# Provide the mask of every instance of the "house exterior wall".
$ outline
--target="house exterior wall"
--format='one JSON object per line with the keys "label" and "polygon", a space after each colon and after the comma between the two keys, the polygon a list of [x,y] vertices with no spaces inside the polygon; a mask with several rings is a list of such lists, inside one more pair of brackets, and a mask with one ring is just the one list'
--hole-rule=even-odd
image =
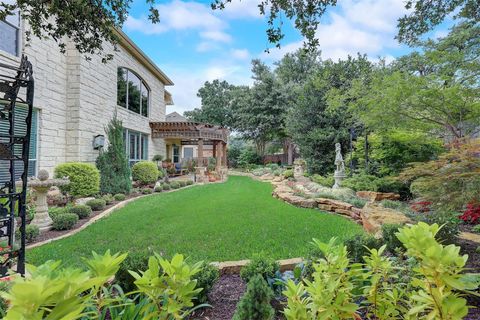
{"label": "house exterior wall", "polygon": [[[156,154],[165,154],[165,142],[161,139],[152,140],[149,121],[164,121],[166,106],[164,99],[164,84],[129,52],[122,46],[118,46],[118,51],[114,51],[110,45],[105,47],[114,54],[114,59],[104,64],[99,56],[93,56],[91,60],[87,60],[77,52],[72,44],[68,44],[66,53],[62,54],[54,41],[49,39],[39,39],[34,36],[27,46],[22,36],[21,52],[27,55],[33,66],[35,86],[34,106],[39,112],[37,163],[39,169],[45,169],[52,173],[55,166],[64,162],[76,161],[93,163],[100,152],[92,148],[93,136],[100,134],[105,135],[104,128],[116,111],[125,128],[143,133],[148,135],[148,160]],[[146,82],[150,89],[149,108],[149,116],[145,117],[117,105],[117,67],[125,67],[135,72]],[[0,51],[0,62],[16,65],[20,64],[20,58]]]}

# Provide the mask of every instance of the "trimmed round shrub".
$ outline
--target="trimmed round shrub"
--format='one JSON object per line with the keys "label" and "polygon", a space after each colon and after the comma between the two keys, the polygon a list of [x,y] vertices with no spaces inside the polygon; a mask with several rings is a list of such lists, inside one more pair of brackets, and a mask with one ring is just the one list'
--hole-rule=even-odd
{"label": "trimmed round shrub", "polygon": [[60,188],[62,192],[65,192],[75,197],[86,197],[94,195],[98,193],[100,189],[100,176],[99,171],[93,164],[72,162],[73,163],[65,163],[57,166],[54,171],[54,178],[60,178],[67,177],[70,181],[69,185],[61,186]]}
{"label": "trimmed round shrub", "polygon": [[178,181],[174,181],[170,183],[170,185],[172,189],[176,189],[180,188],[180,185]]}
{"label": "trimmed round shrub", "polygon": [[155,162],[149,161],[140,161],[133,165],[132,170],[132,179],[142,185],[146,185],[154,183],[158,180],[159,176],[159,171],[157,166]]}
{"label": "trimmed round shrub", "polygon": [[25,229],[26,235],[26,242],[32,242],[39,236],[40,232],[40,231],[38,226],[33,224],[28,224]]}
{"label": "trimmed round shrub", "polygon": [[106,194],[102,196],[101,199],[105,200],[107,206],[108,205],[109,205],[113,203],[115,199],[114,198],[111,194]]}
{"label": "trimmed round shrub", "polygon": [[57,215],[53,220],[53,229],[58,230],[67,230],[72,229],[77,222],[78,222],[79,218],[76,214],[72,213],[64,213]]}
{"label": "trimmed round shrub", "polygon": [[187,186],[187,181],[185,180],[181,180],[183,181],[179,181],[180,186],[183,187]]}
{"label": "trimmed round shrub", "polygon": [[115,201],[124,201],[126,199],[126,195],[125,194],[117,193],[119,194],[115,194],[114,197]]}
{"label": "trimmed round shrub", "polygon": [[153,192],[154,191],[150,188],[143,188],[142,190],[142,194],[152,194]]}
{"label": "trimmed round shrub", "polygon": [[163,190],[166,191],[170,190],[171,188],[170,184],[166,183],[163,185]]}
{"label": "trimmed round shrub", "polygon": [[104,209],[106,205],[106,204],[105,200],[101,199],[93,199],[86,202],[87,207],[88,206],[94,211],[98,211]]}
{"label": "trimmed round shrub", "polygon": [[81,219],[87,218],[92,213],[92,209],[90,206],[86,205],[78,205],[69,209],[68,211],[75,214]]}
{"label": "trimmed round shrub", "polygon": [[277,271],[279,271],[279,264],[275,260],[261,256],[262,255],[255,255],[247,265],[241,269],[240,275],[243,280],[247,282],[257,274],[261,275],[266,281],[270,278],[274,278]]}
{"label": "trimmed round shrub", "polygon": [[67,213],[67,207],[49,207],[48,209],[48,213],[50,217],[52,220],[57,216],[60,214]]}
{"label": "trimmed round shrub", "polygon": [[196,303],[201,304],[207,302],[208,298],[208,294],[219,277],[219,272],[218,268],[210,264],[204,264],[199,272],[193,276],[193,280],[197,280],[196,288],[200,288],[204,289],[197,295]]}
{"label": "trimmed round shrub", "polygon": [[154,192],[162,192],[163,190],[163,184],[159,184],[161,185],[157,185],[154,189]]}
{"label": "trimmed round shrub", "polygon": [[187,180],[186,183],[187,187],[189,185],[193,185],[194,181],[190,180]]}

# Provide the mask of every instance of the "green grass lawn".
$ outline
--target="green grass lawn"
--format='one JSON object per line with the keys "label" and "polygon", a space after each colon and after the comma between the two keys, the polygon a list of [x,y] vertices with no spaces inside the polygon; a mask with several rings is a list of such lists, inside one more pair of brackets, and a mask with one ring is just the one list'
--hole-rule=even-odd
{"label": "green grass lawn", "polygon": [[325,213],[318,210],[298,208],[271,197],[272,187],[270,183],[257,182],[247,177],[230,176],[226,183],[192,187],[176,192],[154,195],[136,200],[73,236],[27,251],[27,259],[29,263],[38,264],[50,259],[61,260],[70,265],[79,263],[82,256],[89,256],[92,250],[101,253],[108,249],[114,252],[136,251],[150,248],[157,252],[170,256],[176,253],[183,253],[192,260],[217,261],[237,260],[249,258],[256,253],[261,253],[276,259],[280,259],[303,256],[308,252],[312,237],[327,241],[332,237],[337,237],[341,240],[362,232],[361,227],[342,217]]}

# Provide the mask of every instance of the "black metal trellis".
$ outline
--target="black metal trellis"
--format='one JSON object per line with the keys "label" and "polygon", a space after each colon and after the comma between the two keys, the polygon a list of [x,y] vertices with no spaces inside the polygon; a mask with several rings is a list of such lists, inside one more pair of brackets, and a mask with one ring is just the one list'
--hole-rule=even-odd
{"label": "black metal trellis", "polygon": [[[22,56],[20,66],[16,66],[0,63],[0,122],[9,129],[6,134],[4,129],[0,133],[0,165],[8,167],[9,179],[3,179],[0,185],[0,239],[1,243],[0,262],[0,276],[4,276],[16,265],[15,271],[23,275],[25,271],[25,243],[26,209],[27,180],[29,156],[30,138],[32,120],[34,85],[32,66],[26,56]],[[19,121],[15,111],[20,107],[27,107],[27,115],[24,119],[26,130],[17,130],[15,124]]]}

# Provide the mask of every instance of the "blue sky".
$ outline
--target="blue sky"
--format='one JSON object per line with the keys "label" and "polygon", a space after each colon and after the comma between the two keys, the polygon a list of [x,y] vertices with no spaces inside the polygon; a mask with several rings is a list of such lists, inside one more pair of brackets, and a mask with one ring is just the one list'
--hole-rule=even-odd
{"label": "blue sky", "polygon": [[[147,7],[144,0],[134,0],[129,17],[123,29],[135,42],[174,82],[175,86],[167,88],[173,95],[175,105],[168,107],[167,112],[176,111],[180,113],[200,106],[200,101],[195,95],[204,82],[216,79],[224,79],[234,84],[251,84],[250,71],[250,60],[257,57],[270,64],[280,59],[285,53],[294,51],[302,45],[302,39],[289,20],[284,20],[283,27],[286,36],[279,51],[269,44],[265,33],[266,25],[265,17],[260,15],[257,7],[259,0],[233,0],[224,11],[212,11],[207,0],[196,1],[178,0],[157,1],[161,20],[160,24],[152,25],[147,18]],[[406,12],[403,5],[404,0],[339,0],[337,6],[328,10],[317,31],[323,58],[338,59],[345,58],[348,54],[365,53],[373,60],[383,57],[388,61],[409,51],[409,48],[399,44],[395,39],[397,19]],[[438,35],[442,35],[444,28],[439,28]],[[270,54],[264,51],[271,47]]]}

